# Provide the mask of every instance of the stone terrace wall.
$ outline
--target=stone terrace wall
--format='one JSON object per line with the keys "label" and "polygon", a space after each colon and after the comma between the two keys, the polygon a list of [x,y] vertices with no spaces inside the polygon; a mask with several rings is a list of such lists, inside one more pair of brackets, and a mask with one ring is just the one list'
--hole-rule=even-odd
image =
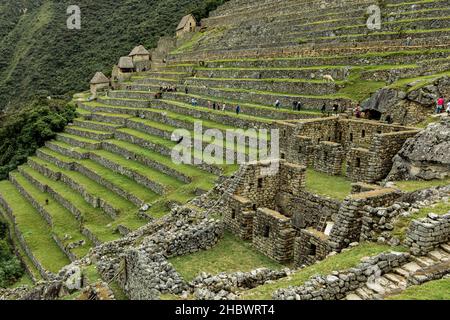
{"label": "stone terrace wall", "polygon": [[370,258],[353,268],[343,271],[336,271],[329,275],[323,276],[319,275],[311,278],[302,286],[298,287],[291,287],[277,290],[273,295],[273,299],[278,300],[337,300],[345,298],[346,294],[363,286],[366,282],[376,279],[384,274],[389,273],[394,268],[406,263],[409,259],[409,255],[404,253],[392,252],[390,253],[383,253],[375,257]]}
{"label": "stone terrace wall", "polygon": [[447,243],[450,239],[450,212],[441,216],[434,214],[429,214],[427,218],[412,221],[407,232],[406,237],[405,244],[410,248],[410,252],[415,255],[424,255],[431,251],[442,243]]}
{"label": "stone terrace wall", "polygon": [[374,207],[384,205],[388,206],[392,204],[400,197],[401,193],[394,189],[379,189],[381,190],[371,191],[350,196],[345,199],[337,215],[336,220],[330,235],[330,244],[334,250],[338,251],[344,248],[351,243],[360,240],[362,222],[362,218],[364,210],[364,206],[370,206]]}

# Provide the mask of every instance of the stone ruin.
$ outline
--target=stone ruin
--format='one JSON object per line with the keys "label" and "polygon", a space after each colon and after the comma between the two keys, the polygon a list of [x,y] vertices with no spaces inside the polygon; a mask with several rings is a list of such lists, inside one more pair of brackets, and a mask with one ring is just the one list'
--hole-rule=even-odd
{"label": "stone ruin", "polygon": [[420,131],[416,128],[408,127],[358,119],[348,119],[344,116],[306,120],[295,120],[280,122],[279,126],[282,138],[280,148],[282,157],[291,162],[313,167],[316,170],[332,175],[339,175],[343,174],[352,180],[357,182],[361,181],[371,183],[379,181],[385,178],[392,168],[392,159],[402,147],[407,139],[413,137]]}

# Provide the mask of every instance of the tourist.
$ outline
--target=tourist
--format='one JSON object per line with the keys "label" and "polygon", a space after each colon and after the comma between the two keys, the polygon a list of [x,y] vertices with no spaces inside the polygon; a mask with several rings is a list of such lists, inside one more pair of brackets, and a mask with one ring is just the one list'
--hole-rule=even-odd
{"label": "tourist", "polygon": [[444,110],[444,98],[441,96],[437,101],[436,113],[439,114]]}
{"label": "tourist", "polygon": [[48,207],[49,203],[49,200],[47,199],[46,198],[45,203]]}
{"label": "tourist", "polygon": [[236,114],[239,115],[241,111],[241,107],[238,105],[237,104],[236,110]]}
{"label": "tourist", "polygon": [[277,99],[275,103],[275,106],[278,110],[280,108],[281,104],[279,100]]}
{"label": "tourist", "polygon": [[222,111],[226,111],[226,105],[224,102],[222,109]]}
{"label": "tourist", "polygon": [[359,105],[357,105],[357,106],[354,110],[354,114],[356,118],[360,118],[361,116],[361,109]]}
{"label": "tourist", "polygon": [[189,92],[189,90],[187,86],[185,88],[185,94],[187,95]]}
{"label": "tourist", "polygon": [[336,102],[333,106],[333,111],[335,115],[338,115],[339,110],[339,106]]}
{"label": "tourist", "polygon": [[447,107],[446,111],[448,116],[450,116],[450,100],[447,105]]}
{"label": "tourist", "polygon": [[302,103],[299,101],[297,105],[297,110],[300,111],[301,111],[302,107]]}
{"label": "tourist", "polygon": [[298,107],[299,102],[297,101],[293,101],[293,110],[296,111]]}
{"label": "tourist", "polygon": [[211,109],[211,101],[208,100],[207,102],[208,108],[209,109]]}
{"label": "tourist", "polygon": [[196,99],[194,98],[192,98],[191,101],[192,106],[195,106],[193,107],[198,106],[198,103]]}
{"label": "tourist", "polygon": [[324,114],[325,114],[326,110],[326,105],[324,102],[321,108],[321,113]]}
{"label": "tourist", "polygon": [[216,102],[214,102],[212,106],[213,106],[213,110],[214,110],[218,109],[216,107]]}

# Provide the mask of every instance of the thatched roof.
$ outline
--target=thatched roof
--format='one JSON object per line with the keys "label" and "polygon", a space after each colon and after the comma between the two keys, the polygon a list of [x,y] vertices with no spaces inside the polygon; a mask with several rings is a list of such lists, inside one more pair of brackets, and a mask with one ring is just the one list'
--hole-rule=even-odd
{"label": "thatched roof", "polygon": [[131,57],[121,57],[119,61],[118,67],[122,69],[133,69],[134,67],[133,61]]}
{"label": "thatched roof", "polygon": [[98,84],[109,83],[109,79],[101,72],[97,72],[94,76],[90,82],[92,84]]}
{"label": "thatched roof", "polygon": [[150,53],[144,46],[140,45],[133,49],[129,55],[129,56],[144,55],[150,55]]}
{"label": "thatched roof", "polygon": [[193,18],[196,23],[197,23],[197,21],[193,15],[191,14],[184,16],[181,20],[176,30],[178,31],[179,30],[184,28],[188,22],[190,18]]}

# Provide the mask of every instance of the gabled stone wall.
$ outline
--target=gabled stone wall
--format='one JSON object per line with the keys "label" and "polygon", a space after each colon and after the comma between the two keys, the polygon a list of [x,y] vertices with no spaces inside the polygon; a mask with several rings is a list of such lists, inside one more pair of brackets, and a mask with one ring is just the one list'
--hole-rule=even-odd
{"label": "gabled stone wall", "polygon": [[291,219],[286,217],[275,211],[265,208],[259,208],[254,219],[253,238],[253,245],[260,251],[269,257],[280,263],[289,262],[293,257],[293,247],[295,234],[295,230],[291,226]]}

